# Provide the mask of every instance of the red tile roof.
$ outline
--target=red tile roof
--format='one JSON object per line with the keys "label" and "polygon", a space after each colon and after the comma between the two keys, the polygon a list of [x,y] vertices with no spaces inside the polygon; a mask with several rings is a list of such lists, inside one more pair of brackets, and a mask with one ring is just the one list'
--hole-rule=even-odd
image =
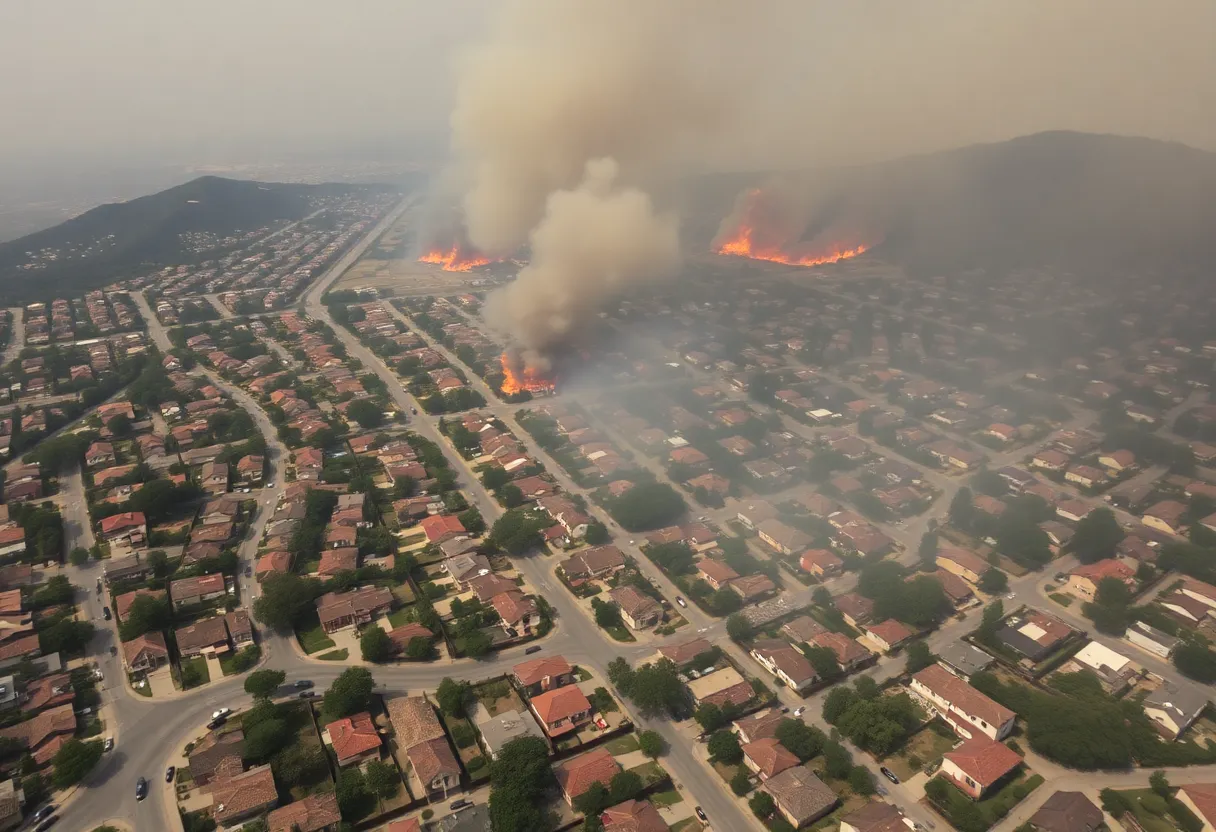
{"label": "red tile roof", "polygon": [[556,779],[565,796],[571,801],[586,792],[593,783],[598,782],[607,787],[614,775],[620,771],[620,767],[607,749],[600,748],[573,758],[557,766],[555,770]]}
{"label": "red tile roof", "polygon": [[[539,694],[531,699],[531,706],[543,724],[548,727],[561,720],[569,719],[575,715],[589,712],[591,708],[590,701],[576,685],[568,685]],[[570,722],[554,730],[547,732],[551,735],[573,730],[575,726]]]}
{"label": "red tile roof", "polygon": [[364,754],[381,746],[381,739],[367,711],[339,719],[326,726],[330,736],[332,746],[340,764],[346,761]]}
{"label": "red tile roof", "polygon": [[1022,763],[1022,757],[1004,744],[992,740],[985,736],[977,736],[964,742],[952,751],[947,752],[944,756],[984,789],[990,786]]}

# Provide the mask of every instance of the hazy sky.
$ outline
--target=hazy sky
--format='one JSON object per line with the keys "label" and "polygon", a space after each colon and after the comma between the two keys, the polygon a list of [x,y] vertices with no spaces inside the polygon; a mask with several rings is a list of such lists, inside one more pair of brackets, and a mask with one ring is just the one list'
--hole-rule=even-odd
{"label": "hazy sky", "polygon": [[[510,0],[3,0],[0,4],[0,161],[10,165],[58,154],[161,158],[203,163],[239,156],[350,148],[411,135],[445,133],[453,95],[453,58],[458,48],[485,31],[490,13]],[[755,91],[759,109],[798,114],[781,137],[758,130],[748,158],[763,158],[770,149],[804,162],[860,151],[882,156],[1060,127],[1151,135],[1216,149],[1216,1],[1192,0],[807,0],[794,4],[790,24],[773,33],[774,43],[747,43],[719,59],[728,63],[775,51],[785,59],[783,71]],[[707,2],[708,15],[727,4]]]}

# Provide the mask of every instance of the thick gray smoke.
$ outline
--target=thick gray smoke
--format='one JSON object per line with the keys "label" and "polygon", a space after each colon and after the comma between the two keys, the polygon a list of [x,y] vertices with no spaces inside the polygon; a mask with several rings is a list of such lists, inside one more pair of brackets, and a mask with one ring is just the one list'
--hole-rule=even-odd
{"label": "thick gray smoke", "polygon": [[[878,0],[856,3],[822,0],[503,0],[486,38],[460,65],[452,123],[454,152],[469,240],[485,252],[503,256],[521,247],[541,222],[580,238],[579,269],[566,271],[545,260],[563,250],[551,243],[532,252],[532,266],[506,294],[492,303],[510,336],[540,354],[560,346],[563,336],[614,293],[593,282],[611,277],[613,292],[675,270],[675,258],[640,272],[636,251],[593,243],[604,230],[586,200],[610,201],[616,190],[653,197],[682,175],[709,170],[785,170],[874,160],[1055,129],[1216,138],[1216,5],[1207,0],[1161,0],[1146,14],[1143,0],[989,0],[985,2]],[[611,187],[598,180],[580,186],[589,163],[600,158],[616,163]],[[662,238],[672,218],[652,208],[635,216],[657,224],[652,237]],[[563,219],[562,212],[578,205],[586,226]],[[1191,91],[1195,107],[1176,105]],[[570,192],[583,200],[552,197]]]}
{"label": "thick gray smoke", "polygon": [[614,297],[625,294],[633,282],[645,282],[671,274],[680,262],[678,223],[673,214],[656,213],[648,196],[640,190],[617,185],[617,164],[609,158],[588,162],[583,181],[574,190],[559,190],[548,196],[545,213],[530,237],[532,260],[512,283],[488,297],[484,316],[493,327],[511,333],[526,365],[548,370],[548,349],[565,342],[578,325]]}

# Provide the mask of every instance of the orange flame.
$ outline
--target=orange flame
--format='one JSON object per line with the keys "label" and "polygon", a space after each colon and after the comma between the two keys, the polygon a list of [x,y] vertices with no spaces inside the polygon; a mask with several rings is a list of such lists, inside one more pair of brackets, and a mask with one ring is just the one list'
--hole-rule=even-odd
{"label": "orange flame", "polygon": [[525,368],[522,375],[517,374],[512,367],[505,353],[500,356],[500,362],[504,376],[501,386],[502,392],[507,395],[514,395],[525,390],[534,394],[550,394],[555,391],[556,383],[553,379],[547,378],[538,371],[532,368]]}
{"label": "orange flame", "polygon": [[449,249],[434,248],[428,251],[418,258],[419,262],[438,265],[445,271],[462,272],[467,272],[477,267],[489,264],[493,260],[473,251],[465,251],[458,243],[454,243]]}
{"label": "orange flame", "polygon": [[757,233],[756,222],[752,217],[760,212],[760,201],[763,195],[758,189],[748,193],[748,208],[744,217],[730,237],[723,241],[714,249],[716,254],[743,257],[790,265],[809,267],[836,263],[859,256],[869,250],[871,246],[860,244],[850,247],[840,243],[831,244],[803,254],[786,251],[778,242],[763,241]]}

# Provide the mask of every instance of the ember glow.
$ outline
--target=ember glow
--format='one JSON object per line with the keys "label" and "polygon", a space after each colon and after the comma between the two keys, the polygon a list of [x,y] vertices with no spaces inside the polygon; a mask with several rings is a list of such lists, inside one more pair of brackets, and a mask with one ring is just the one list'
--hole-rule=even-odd
{"label": "ember glow", "polygon": [[781,238],[782,234],[769,231],[765,219],[771,209],[766,203],[764,194],[758,189],[747,193],[744,210],[734,229],[724,237],[720,236],[714,249],[715,253],[805,267],[810,267],[836,263],[859,256],[870,249],[871,245],[830,240],[832,236],[829,231],[810,243],[790,244]]}
{"label": "ember glow", "polygon": [[438,265],[445,271],[460,272],[467,272],[477,267],[489,264],[492,260],[473,250],[467,250],[457,243],[446,249],[434,248],[424,253],[418,258],[419,262]]}
{"label": "ember glow", "polygon": [[543,375],[540,371],[530,368],[524,368],[522,374],[516,372],[506,354],[500,356],[500,361],[504,376],[501,386],[502,392],[507,395],[513,395],[526,390],[535,395],[543,395],[552,394],[556,387],[556,381]]}

